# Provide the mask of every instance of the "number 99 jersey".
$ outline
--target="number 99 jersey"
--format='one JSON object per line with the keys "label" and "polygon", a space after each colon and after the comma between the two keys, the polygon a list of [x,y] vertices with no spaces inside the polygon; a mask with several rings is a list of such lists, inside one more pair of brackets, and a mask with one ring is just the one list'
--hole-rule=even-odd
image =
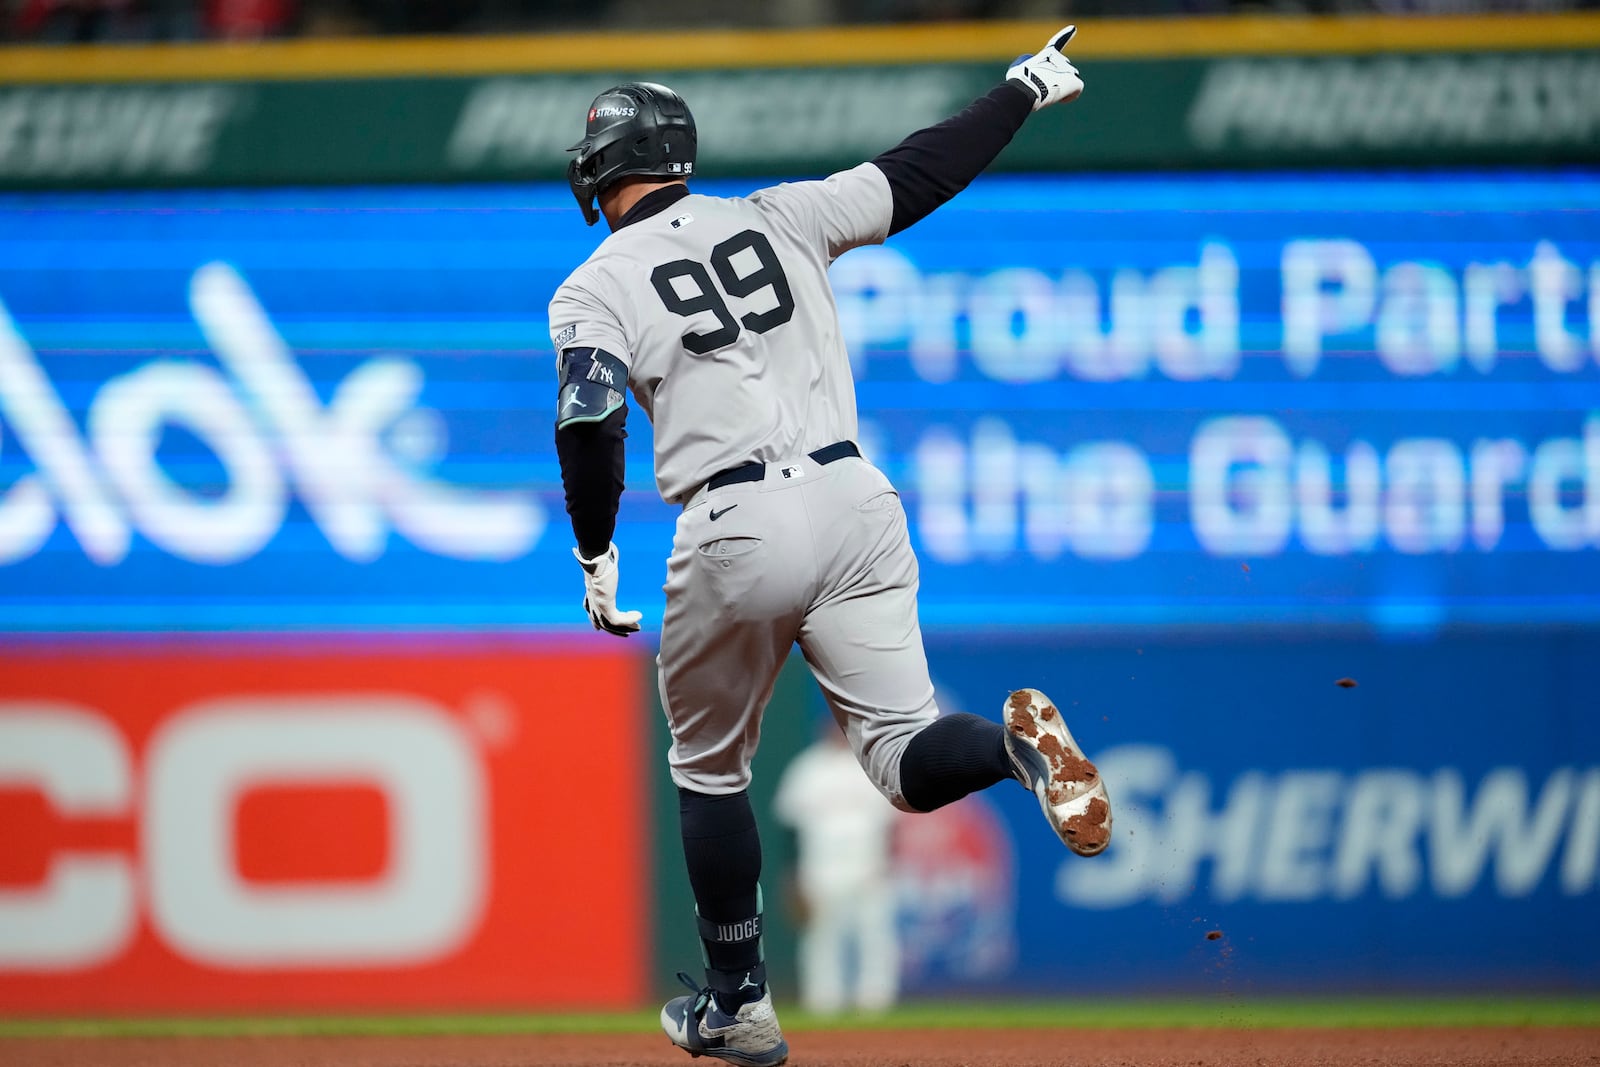
{"label": "number 99 jersey", "polygon": [[892,218],[891,188],[879,167],[868,162],[818,181],[781,184],[738,199],[691,194],[612,233],[558,289],[550,305],[549,324],[558,359],[571,350],[599,349],[623,361],[631,392],[653,423],[656,482],[663,499],[681,504],[714,474],[753,460],[768,462],[793,457],[857,435],[853,378],[826,272],[834,259],[852,247],[884,241]]}

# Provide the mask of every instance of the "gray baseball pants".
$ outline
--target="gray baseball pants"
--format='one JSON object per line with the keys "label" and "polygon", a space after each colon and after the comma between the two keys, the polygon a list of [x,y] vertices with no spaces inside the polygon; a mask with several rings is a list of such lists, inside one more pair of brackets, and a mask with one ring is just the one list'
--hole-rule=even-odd
{"label": "gray baseball pants", "polygon": [[916,612],[918,569],[899,496],[885,475],[863,458],[849,457],[824,465],[805,457],[767,464],[763,480],[701,489],[688,501],[678,521],[665,584],[666,602],[658,656],[660,694],[672,735],[668,764],[675,785],[714,796],[746,789],[763,715],[782,665],[797,641],[858,761],[879,790],[896,806],[907,809],[900,791],[900,759],[908,740],[938,715]]}

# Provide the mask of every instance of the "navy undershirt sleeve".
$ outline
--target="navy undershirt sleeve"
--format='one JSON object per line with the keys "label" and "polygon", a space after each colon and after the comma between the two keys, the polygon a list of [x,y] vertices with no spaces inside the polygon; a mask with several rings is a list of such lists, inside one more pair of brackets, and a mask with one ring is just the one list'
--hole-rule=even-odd
{"label": "navy undershirt sleeve", "polygon": [[1021,84],[1007,80],[947,120],[915,132],[871,161],[886,175],[892,194],[893,208],[890,236],[907,228],[959,193],[984,170],[1010,141],[1031,112],[1035,95]]}
{"label": "navy undershirt sleeve", "polygon": [[587,560],[605,554],[612,540],[620,498],[625,482],[625,421],[627,409],[625,405],[612,412],[603,421],[570,423],[555,430],[555,440],[565,493],[566,506],[579,550]]}

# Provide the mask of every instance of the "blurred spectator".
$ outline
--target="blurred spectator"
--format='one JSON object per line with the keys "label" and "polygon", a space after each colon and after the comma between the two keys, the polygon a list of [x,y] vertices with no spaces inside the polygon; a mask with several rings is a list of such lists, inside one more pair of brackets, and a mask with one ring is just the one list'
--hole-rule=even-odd
{"label": "blurred spectator", "polygon": [[103,39],[110,36],[112,26],[126,19],[133,0],[24,0],[14,20],[19,36],[54,42],[83,42]]}
{"label": "blurred spectator", "polygon": [[205,26],[209,36],[229,40],[254,39],[283,35],[294,26],[296,11],[295,0],[204,0]]}
{"label": "blurred spectator", "polygon": [[351,0],[349,6],[358,16],[380,34],[433,34],[463,30],[479,11],[482,5],[475,0],[437,0],[427,3],[420,3],[413,0]]}
{"label": "blurred spectator", "polygon": [[246,39],[292,35],[507,33],[578,29],[754,27],[916,22],[954,19],[1148,17],[1206,14],[1325,15],[1388,14],[1465,14],[1491,12],[1546,12],[1600,8],[1600,0],[847,0],[772,0],[762,5],[743,0],[691,0],[669,5],[653,0],[0,0],[0,38],[52,43],[210,38]]}
{"label": "blurred spectator", "polygon": [[797,755],[783,771],[774,801],[775,816],[797,835],[796,900],[799,923],[799,977],[801,1001],[808,1011],[832,1015],[847,1009],[878,1012],[893,1006],[899,993],[900,955],[895,888],[891,870],[891,834],[899,814],[867,778],[834,721],[824,718],[824,736]]}

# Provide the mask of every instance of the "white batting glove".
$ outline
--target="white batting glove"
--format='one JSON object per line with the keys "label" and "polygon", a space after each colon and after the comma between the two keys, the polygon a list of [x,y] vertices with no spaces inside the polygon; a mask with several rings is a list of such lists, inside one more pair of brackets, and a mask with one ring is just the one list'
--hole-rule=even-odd
{"label": "white batting glove", "polygon": [[1032,106],[1035,111],[1055,103],[1072,101],[1080,95],[1084,87],[1078,71],[1061,51],[1076,33],[1076,26],[1070,25],[1060,30],[1039,53],[1019,57],[1007,71],[1008,79],[1016,81],[1036,97]]}
{"label": "white batting glove", "polygon": [[618,611],[616,600],[619,570],[618,565],[619,551],[613,542],[606,552],[591,559],[586,559],[576,547],[572,551],[585,573],[585,594],[584,607],[595,628],[624,638],[640,630],[641,613],[637,611]]}

